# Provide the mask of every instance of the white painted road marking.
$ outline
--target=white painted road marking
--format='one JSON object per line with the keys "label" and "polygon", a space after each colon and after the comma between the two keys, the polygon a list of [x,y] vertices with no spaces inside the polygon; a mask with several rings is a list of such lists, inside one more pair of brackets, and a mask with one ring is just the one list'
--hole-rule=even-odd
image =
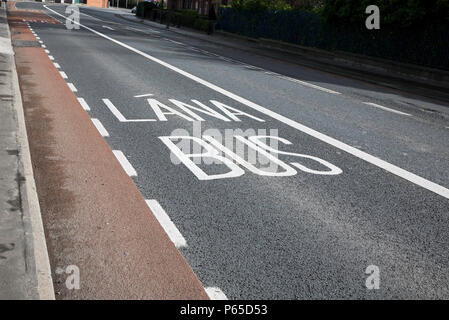
{"label": "white painted road marking", "polygon": [[151,96],[153,96],[153,94],[143,94],[141,95],[136,95],[133,97],[137,98]]}
{"label": "white painted road marking", "polygon": [[108,132],[99,120],[95,118],[93,118],[91,119],[97,129],[103,137],[109,137],[109,133]]}
{"label": "white painted road marking", "polygon": [[228,300],[228,298],[226,296],[222,291],[222,290],[216,287],[208,287],[204,289],[211,300]]}
{"label": "white painted road marking", "polygon": [[108,26],[103,25],[102,27],[110,30],[114,30],[114,29]]}
{"label": "white painted road marking", "polygon": [[63,79],[67,79],[68,77],[64,71],[59,71],[59,72]]}
{"label": "white painted road marking", "polygon": [[51,55],[48,55],[49,59],[53,61],[54,59],[55,58]]}
{"label": "white painted road marking", "polygon": [[156,121],[156,119],[126,119],[123,115],[115,106],[109,99],[101,99],[117,119],[121,122],[147,122]]}
{"label": "white painted road marking", "polygon": [[396,110],[385,107],[374,103],[368,102],[363,102],[364,104],[372,106],[383,110],[398,114],[407,116],[411,116],[411,114],[406,113]]}
{"label": "white painted road marking", "polygon": [[48,55],[50,52],[50,51],[46,49],[45,50],[45,51]]}
{"label": "white painted road marking", "polygon": [[[93,29],[83,25],[76,21],[75,23],[92,32],[137,54],[163,66],[196,82],[260,112],[313,137],[374,165],[437,194],[449,199],[449,189],[435,183],[394,165],[369,154],[331,137],[308,127],[300,123],[279,114],[269,109],[259,105],[222,88],[174,66],[124,43],[114,39]],[[66,19],[64,15],[60,14],[44,5],[45,8]]]}
{"label": "white painted road marking", "polygon": [[338,95],[342,93],[338,92],[322,87],[316,85],[303,81],[293,78],[286,76],[278,75],[279,78],[290,81],[291,82],[297,83],[307,87],[313,88],[318,90],[332,94],[336,94]]}
{"label": "white painted road marking", "polygon": [[137,176],[137,173],[131,164],[125,156],[122,151],[118,150],[113,150],[113,152],[115,156],[125,171],[128,175],[129,176]]}
{"label": "white painted road marking", "polygon": [[59,64],[55,62],[53,63],[56,68],[59,69],[61,68]]}
{"label": "white painted road marking", "polygon": [[89,111],[90,111],[90,107],[89,106],[86,102],[84,98],[77,98],[77,99],[83,108],[84,110]]}
{"label": "white painted road marking", "polygon": [[75,86],[74,87],[73,83],[67,83],[68,87],[70,88],[72,92],[77,92],[77,90]]}
{"label": "white painted road marking", "polygon": [[180,248],[187,247],[187,243],[185,239],[165,211],[161,206],[157,200],[146,200],[147,205],[151,210],[160,224],[163,228],[171,240],[178,249]]}

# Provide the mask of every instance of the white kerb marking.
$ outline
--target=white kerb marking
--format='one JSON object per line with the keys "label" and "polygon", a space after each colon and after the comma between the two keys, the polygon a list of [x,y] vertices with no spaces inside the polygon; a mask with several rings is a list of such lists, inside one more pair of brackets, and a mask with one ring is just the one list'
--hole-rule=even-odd
{"label": "white kerb marking", "polygon": [[59,72],[63,79],[67,79],[68,77],[64,71],[59,71]]}
{"label": "white kerb marking", "polygon": [[53,63],[56,68],[59,69],[61,68],[59,64],[55,62]]}
{"label": "white kerb marking", "polygon": [[411,114],[406,113],[393,109],[386,107],[383,106],[375,103],[367,102],[363,102],[364,104],[372,106],[383,110],[398,114],[407,116],[411,116]]}
{"label": "white kerb marking", "polygon": [[137,176],[137,173],[131,164],[125,156],[122,151],[118,150],[113,150],[113,152],[115,156],[125,171],[130,177],[133,176]]}
{"label": "white kerb marking", "polygon": [[158,221],[165,231],[170,239],[179,250],[179,248],[188,247],[185,239],[165,211],[161,206],[157,200],[145,200],[148,206],[155,216]]}
{"label": "white kerb marking", "polygon": [[[387,171],[404,179],[442,196],[449,199],[449,189],[435,183],[394,165],[369,154],[338,140],[306,126],[302,124],[277,113],[271,110],[233,93],[174,66],[124,43],[114,39],[93,29],[83,25],[75,21],[75,23],[97,35],[121,46],[137,54],[163,66],[196,82],[234,100],[275,119],[287,125],[350,154]],[[46,9],[68,20],[68,18],[44,5]]]}
{"label": "white kerb marking", "polygon": [[228,300],[228,298],[226,296],[222,291],[222,290],[216,287],[208,287],[204,289],[211,300]]}
{"label": "white kerb marking", "polygon": [[42,48],[46,48],[46,45],[42,44],[41,46]]}
{"label": "white kerb marking", "polygon": [[47,49],[43,50],[48,54],[51,52]]}
{"label": "white kerb marking", "polygon": [[55,58],[51,55],[48,55],[49,59],[53,61],[54,59]]}
{"label": "white kerb marking", "polygon": [[95,118],[91,119],[93,123],[99,132],[103,137],[109,137],[109,133],[108,132],[99,120]]}
{"label": "white kerb marking", "polygon": [[78,102],[80,103],[84,110],[89,111],[90,111],[90,107],[89,106],[85,100],[84,98],[77,98]]}

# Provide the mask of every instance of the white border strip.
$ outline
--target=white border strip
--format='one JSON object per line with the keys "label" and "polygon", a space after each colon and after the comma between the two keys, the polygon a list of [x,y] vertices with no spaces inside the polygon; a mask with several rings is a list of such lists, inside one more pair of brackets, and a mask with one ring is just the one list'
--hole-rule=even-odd
{"label": "white border strip", "polygon": [[[279,114],[269,109],[259,105],[222,88],[198,77],[167,63],[148,54],[99,32],[89,27],[83,25],[75,21],[75,23],[97,35],[106,39],[142,56],[171,70],[230,98],[279,121],[287,125],[339,149],[376,166],[426,189],[449,199],[449,189],[435,183],[394,165],[369,154],[340,141]],[[45,8],[66,19],[68,18],[44,5]]]}
{"label": "white border strip", "polygon": [[228,299],[221,289],[216,287],[208,287],[204,289],[211,300],[228,300]]}
{"label": "white border strip", "polygon": [[89,106],[85,100],[84,98],[77,98],[78,102],[81,104],[82,108],[86,111],[90,111],[90,107]]}
{"label": "white border strip", "polygon": [[113,150],[113,152],[115,156],[125,171],[130,177],[133,176],[137,176],[137,172],[136,171],[121,150]]}
{"label": "white border strip", "polygon": [[109,133],[108,132],[100,121],[101,120],[95,119],[97,118],[92,118],[91,120],[99,132],[102,136],[103,137],[109,137]]}
{"label": "white border strip", "polygon": [[170,239],[178,249],[180,248],[187,247],[187,243],[185,239],[165,211],[161,206],[157,200],[151,199],[153,200],[145,200],[148,206],[160,224],[163,228]]}
{"label": "white border strip", "polygon": [[72,92],[77,92],[78,91],[77,88],[72,84],[74,83],[67,83],[68,87],[70,88]]}

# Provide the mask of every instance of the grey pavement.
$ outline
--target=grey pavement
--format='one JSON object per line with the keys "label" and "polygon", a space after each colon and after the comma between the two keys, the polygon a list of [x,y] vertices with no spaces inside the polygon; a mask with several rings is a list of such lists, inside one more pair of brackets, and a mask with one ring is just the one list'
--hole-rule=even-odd
{"label": "grey pavement", "polygon": [[[449,298],[449,198],[445,195],[449,186],[449,113],[446,103],[340,76],[252,53],[155,27],[124,20],[110,12],[81,6],[81,23],[90,29],[69,30],[63,25],[30,23],[77,91],[77,97],[83,98],[90,107],[89,115],[101,122],[109,134],[104,137],[113,150],[121,150],[137,173],[134,182],[146,199],[156,199],[186,239],[187,246],[179,249],[204,285],[219,288],[231,299],[384,299]],[[170,151],[160,138],[195,130],[192,123],[172,111],[183,111],[172,99],[192,105],[195,100],[214,108],[213,99],[246,113],[237,117],[242,121],[223,121],[209,113],[198,113],[205,119],[201,123],[202,130],[215,129],[222,133],[229,129],[273,129],[292,144],[280,143],[280,149],[291,153],[278,156],[289,163],[299,161],[297,153],[318,157],[340,168],[343,173],[336,175],[320,175],[298,169],[296,175],[271,177],[246,168],[243,175],[227,179],[199,180],[186,165],[172,163]],[[365,269],[370,265],[379,266],[381,274],[380,290],[369,290],[365,285]],[[345,152],[340,144],[326,137],[333,138],[389,164],[374,165],[355,152]],[[162,121],[148,101],[150,97],[173,109],[165,109],[167,121]],[[426,179],[426,184],[412,175],[408,180],[391,172],[391,164]],[[228,169],[222,165],[201,165],[206,174],[225,173]],[[43,8],[41,3],[19,3],[17,8]],[[300,163],[316,170],[324,169],[309,159]],[[64,6],[48,5],[51,10],[63,15]],[[436,183],[442,190],[441,195],[431,191],[428,186]],[[104,98],[113,103],[123,118],[106,105]],[[158,121],[142,122],[122,121],[126,119],[152,119]],[[60,21],[64,18],[51,11],[45,11]],[[254,104],[265,107],[268,111],[257,108]]]}
{"label": "grey pavement", "polygon": [[14,60],[4,6],[0,10],[0,130],[0,299],[32,299],[38,297],[35,284],[35,276],[30,257],[30,245],[27,241],[26,233],[30,232],[30,226],[26,216],[23,211],[21,189],[23,182],[23,175],[19,156],[21,150],[18,139],[18,123],[16,111],[13,105],[14,93],[13,80],[12,76]]}

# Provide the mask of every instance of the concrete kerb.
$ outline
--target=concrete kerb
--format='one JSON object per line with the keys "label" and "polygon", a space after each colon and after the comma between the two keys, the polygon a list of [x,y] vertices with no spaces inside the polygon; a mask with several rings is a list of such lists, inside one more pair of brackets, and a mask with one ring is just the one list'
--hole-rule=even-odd
{"label": "concrete kerb", "polygon": [[[55,298],[51,273],[51,269],[49,260],[41,214],[37,192],[34,177],[28,140],[21,94],[16,66],[13,59],[12,67],[11,65],[13,96],[13,106],[16,113],[18,129],[17,137],[19,150],[19,174],[21,175],[20,192],[25,230],[26,252],[27,267],[29,268],[30,276],[30,286],[35,286],[39,299],[48,300],[54,300]],[[5,20],[8,36],[6,44],[14,55],[11,43],[11,36],[7,19],[6,9],[2,8],[0,14]]]}

